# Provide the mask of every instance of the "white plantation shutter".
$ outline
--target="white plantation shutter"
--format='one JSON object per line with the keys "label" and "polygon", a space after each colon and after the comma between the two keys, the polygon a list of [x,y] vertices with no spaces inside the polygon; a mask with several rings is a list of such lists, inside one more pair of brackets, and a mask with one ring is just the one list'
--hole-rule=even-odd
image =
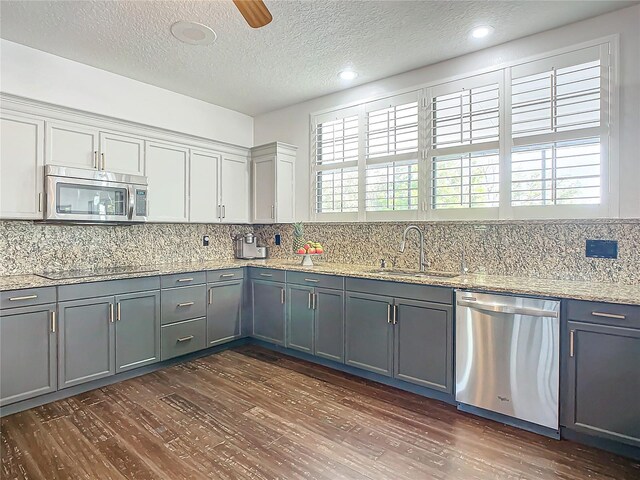
{"label": "white plantation shutter", "polygon": [[365,104],[365,211],[385,211],[418,210],[418,126],[419,120],[417,91]]}
{"label": "white plantation shutter", "polygon": [[437,86],[429,89],[429,108],[427,124],[427,158],[429,159],[431,180],[429,190],[431,208],[435,210],[469,208],[495,208],[499,207],[500,165],[499,148],[501,115],[500,104],[501,76],[496,72]]}
{"label": "white plantation shutter", "polygon": [[607,51],[600,47],[594,47],[517,66],[511,69],[511,98],[512,136],[511,169],[511,205],[515,207],[530,206],[577,205],[601,204],[603,200],[603,180],[606,174],[605,152],[608,135],[608,103],[609,92]]}
{"label": "white plantation shutter", "polygon": [[313,182],[314,210],[316,214],[329,214],[350,213],[358,211],[358,173],[360,121],[358,109],[349,108],[318,116],[314,120],[312,131],[313,159],[312,169],[313,175]]}

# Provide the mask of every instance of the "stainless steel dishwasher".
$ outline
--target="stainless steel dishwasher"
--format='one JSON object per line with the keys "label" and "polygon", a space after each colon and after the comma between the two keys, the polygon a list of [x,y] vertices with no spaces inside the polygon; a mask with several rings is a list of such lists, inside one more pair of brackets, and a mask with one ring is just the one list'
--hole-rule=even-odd
{"label": "stainless steel dishwasher", "polygon": [[455,356],[456,400],[462,410],[469,406],[510,417],[558,431],[559,399],[559,321],[560,301],[462,291],[456,291],[456,352]]}

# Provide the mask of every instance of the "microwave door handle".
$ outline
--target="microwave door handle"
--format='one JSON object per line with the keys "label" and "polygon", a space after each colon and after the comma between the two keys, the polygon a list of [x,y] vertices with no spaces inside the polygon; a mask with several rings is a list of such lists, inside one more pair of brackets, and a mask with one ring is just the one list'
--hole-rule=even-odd
{"label": "microwave door handle", "polygon": [[133,220],[134,209],[135,205],[135,186],[129,186],[128,192],[129,196],[129,212],[128,216],[129,220]]}

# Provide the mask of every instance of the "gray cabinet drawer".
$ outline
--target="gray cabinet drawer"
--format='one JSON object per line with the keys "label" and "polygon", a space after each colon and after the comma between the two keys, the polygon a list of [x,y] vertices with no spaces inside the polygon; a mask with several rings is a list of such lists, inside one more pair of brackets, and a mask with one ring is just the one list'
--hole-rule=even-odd
{"label": "gray cabinet drawer", "polygon": [[234,268],[232,269],[228,269],[208,271],[206,273],[207,282],[210,283],[221,281],[235,280],[244,278],[244,268]]}
{"label": "gray cabinet drawer", "polygon": [[286,271],[282,270],[251,267],[250,272],[250,278],[253,279],[266,280],[278,282],[285,282],[285,277]]}
{"label": "gray cabinet drawer", "polygon": [[206,285],[195,285],[197,286],[167,289],[161,291],[161,322],[163,325],[184,320],[206,316]]}
{"label": "gray cabinet drawer", "polygon": [[640,306],[603,303],[571,300],[567,302],[567,316],[569,320],[574,320],[593,323],[633,328],[640,328]]}
{"label": "gray cabinet drawer", "polygon": [[287,282],[295,284],[321,287],[325,288],[340,289],[340,290],[344,288],[344,278],[337,276],[313,273],[289,271],[286,276]]}
{"label": "gray cabinet drawer", "polygon": [[0,292],[0,308],[4,309],[9,308],[30,306],[56,302],[56,287],[46,287],[44,288],[39,288],[25,289],[2,292]]}
{"label": "gray cabinet drawer", "polygon": [[206,348],[206,318],[198,318],[198,319],[181,322],[163,326],[161,330],[161,359],[165,360]]}
{"label": "gray cabinet drawer", "polygon": [[64,301],[98,297],[110,295],[126,294],[136,292],[155,290],[159,289],[160,285],[160,276],[152,276],[150,277],[144,277],[127,279],[103,281],[92,282],[62,286],[58,287],[58,301]]}
{"label": "gray cabinet drawer", "polygon": [[453,289],[446,287],[440,287],[398,282],[372,280],[348,277],[346,280],[346,290],[384,296],[421,300],[449,305],[453,303]]}
{"label": "gray cabinet drawer", "polygon": [[190,272],[177,274],[165,275],[161,276],[161,288],[182,287],[186,286],[207,283],[206,272],[201,271],[199,272]]}

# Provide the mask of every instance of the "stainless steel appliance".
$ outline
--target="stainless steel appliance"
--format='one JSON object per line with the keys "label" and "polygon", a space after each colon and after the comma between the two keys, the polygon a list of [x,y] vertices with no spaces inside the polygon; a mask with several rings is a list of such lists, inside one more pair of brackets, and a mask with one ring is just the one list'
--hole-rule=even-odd
{"label": "stainless steel appliance", "polygon": [[456,400],[464,411],[465,406],[477,407],[558,431],[559,397],[559,316],[560,302],[553,300],[499,295],[462,291],[456,291],[456,363],[455,367],[456,385]]}
{"label": "stainless steel appliance", "polygon": [[45,181],[46,203],[45,220],[49,221],[138,223],[146,221],[148,212],[148,190],[146,177],[113,173],[105,171],[89,170],[49,165],[45,167]]}
{"label": "stainless steel appliance", "polygon": [[262,259],[267,258],[267,247],[257,245],[257,240],[253,233],[248,232],[237,236],[235,240],[235,250],[236,258],[241,259]]}

